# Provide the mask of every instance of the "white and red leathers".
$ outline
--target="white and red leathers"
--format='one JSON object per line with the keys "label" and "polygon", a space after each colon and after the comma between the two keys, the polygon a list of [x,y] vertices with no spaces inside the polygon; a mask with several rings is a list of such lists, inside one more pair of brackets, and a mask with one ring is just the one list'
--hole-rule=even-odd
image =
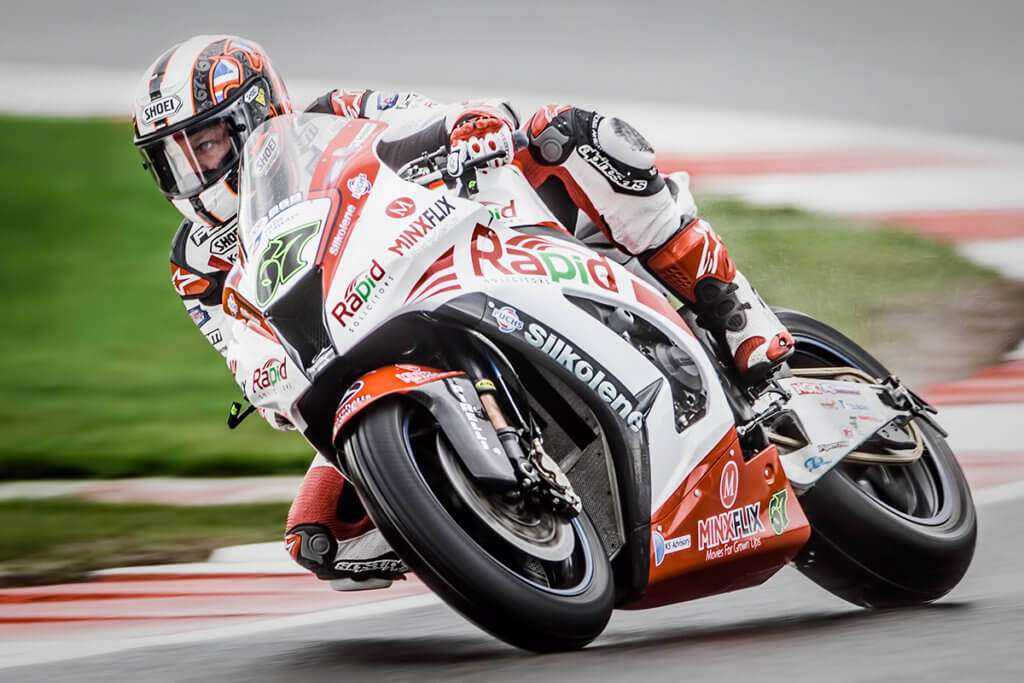
{"label": "white and red leathers", "polygon": [[[722,240],[696,213],[685,174],[665,178],[654,166],[654,150],[638,132],[624,121],[566,105],[547,105],[522,125],[508,103],[493,101],[440,105],[416,93],[387,93],[363,91],[333,91],[316,100],[306,111],[382,120],[390,125],[377,149],[383,162],[396,169],[412,159],[446,145],[472,157],[501,150],[512,159],[511,130],[523,127],[530,142],[513,159],[560,223],[570,229],[595,228],[619,250],[634,257],[658,280],[697,312],[699,320],[730,352],[740,374],[757,383],[792,352],[792,338],[735,267]],[[319,455],[309,470],[289,514],[286,545],[293,558],[320,577],[354,585],[350,578],[387,582],[405,569],[359,506],[357,498],[336,469]],[[173,283],[201,332],[223,354],[227,326],[234,321],[221,310],[219,292],[238,248],[234,225],[216,228],[185,221],[175,237],[171,254]],[[259,369],[231,367],[240,386],[251,396]],[[276,414],[264,414],[275,428],[288,428]]]}

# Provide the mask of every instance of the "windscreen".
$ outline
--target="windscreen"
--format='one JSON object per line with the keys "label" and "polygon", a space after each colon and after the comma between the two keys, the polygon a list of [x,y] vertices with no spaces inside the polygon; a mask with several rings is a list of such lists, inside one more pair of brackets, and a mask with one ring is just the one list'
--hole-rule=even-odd
{"label": "windscreen", "polygon": [[[261,125],[249,136],[243,151],[242,176],[240,186],[239,230],[245,252],[253,255],[265,233],[274,230],[284,217],[282,211],[322,194],[317,190],[331,186],[341,174],[348,159],[343,150],[335,150],[330,159],[322,159],[324,152],[349,121],[343,118],[322,114],[290,114],[272,118]],[[318,188],[310,188],[316,175]],[[325,174],[323,163],[329,164]]]}

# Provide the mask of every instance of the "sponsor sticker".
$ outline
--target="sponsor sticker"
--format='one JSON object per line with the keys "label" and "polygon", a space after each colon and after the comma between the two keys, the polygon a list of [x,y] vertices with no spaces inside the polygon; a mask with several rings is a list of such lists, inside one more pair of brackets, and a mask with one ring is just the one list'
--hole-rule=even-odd
{"label": "sponsor sticker", "polygon": [[504,306],[492,310],[491,314],[497,323],[499,331],[503,333],[513,333],[523,329],[524,325],[520,319],[516,310],[510,306]]}
{"label": "sponsor sticker", "polygon": [[491,277],[500,276],[511,277],[522,276],[523,282],[537,282],[539,277],[556,284],[564,282],[594,287],[612,292],[619,292],[618,284],[610,262],[605,257],[589,252],[576,253],[563,250],[549,241],[538,238],[515,245],[501,241],[493,230],[479,224],[475,229],[470,247],[471,262],[474,274],[479,277]]}
{"label": "sponsor sticker", "polygon": [[347,181],[347,187],[353,198],[357,200],[361,198],[370,192],[372,188],[372,184],[365,173],[359,173],[358,175],[351,178]]}
{"label": "sponsor sticker", "polygon": [[756,536],[765,530],[760,518],[760,501],[741,506],[698,521],[698,550],[707,551],[706,560],[716,559],[758,547],[760,543]]}
{"label": "sponsor sticker", "polygon": [[170,117],[180,110],[182,103],[180,99],[175,95],[170,95],[154,101],[150,103],[143,108],[143,123],[148,125],[153,123],[158,120]]}
{"label": "sponsor sticker", "polygon": [[380,298],[387,289],[394,281],[394,276],[388,274],[382,265],[374,258],[369,268],[361,273],[347,286],[343,299],[332,308],[331,313],[335,320],[344,328],[351,330],[357,327],[365,316],[376,299]]}
{"label": "sponsor sticker", "polygon": [[254,173],[258,176],[265,176],[278,158],[280,154],[280,147],[278,139],[275,134],[269,134],[263,146],[257,156],[254,165]]}
{"label": "sponsor sticker", "polygon": [[531,322],[525,325],[524,339],[531,345],[539,349],[588,386],[623,419],[632,431],[641,432],[645,421],[645,414],[636,408],[637,400],[624,388],[603,368],[587,355],[559,336],[538,323]]}
{"label": "sponsor sticker", "polygon": [[397,93],[388,95],[380,92],[377,96],[377,107],[379,111],[385,111],[394,107],[398,104],[399,96]]}
{"label": "sponsor sticker", "polygon": [[411,216],[416,210],[416,205],[413,199],[406,197],[399,197],[388,204],[385,210],[386,215],[391,218],[399,219]]}
{"label": "sponsor sticker", "polygon": [[279,359],[271,358],[265,362],[263,366],[254,370],[251,381],[254,390],[256,389],[263,390],[268,389],[287,379],[287,359]]}
{"label": "sponsor sticker", "polygon": [[738,494],[739,480],[739,476],[738,467],[735,461],[729,460],[723,468],[720,483],[720,499],[723,506],[727,509],[732,508],[735,503]]}
{"label": "sponsor sticker", "polygon": [[408,225],[395,240],[392,246],[387,248],[398,256],[405,256],[439,224],[454,212],[456,207],[451,203],[447,197],[440,197],[412,221]]}
{"label": "sponsor sticker", "polygon": [[655,566],[659,566],[663,563],[666,556],[671,553],[689,549],[692,545],[691,536],[687,534],[683,536],[667,539],[665,539],[659,530],[652,531],[652,544],[654,549],[655,559]]}
{"label": "sponsor sticker", "polygon": [[816,471],[822,467],[832,463],[832,461],[820,456],[811,456],[804,460],[803,466],[810,472]]}
{"label": "sponsor sticker", "polygon": [[781,535],[789,527],[789,519],[787,510],[788,492],[785,488],[774,493],[769,501],[768,512],[769,522],[776,535]]}
{"label": "sponsor sticker", "polygon": [[188,309],[188,313],[191,318],[198,328],[201,328],[212,319],[210,315],[201,305],[196,305],[195,307]]}

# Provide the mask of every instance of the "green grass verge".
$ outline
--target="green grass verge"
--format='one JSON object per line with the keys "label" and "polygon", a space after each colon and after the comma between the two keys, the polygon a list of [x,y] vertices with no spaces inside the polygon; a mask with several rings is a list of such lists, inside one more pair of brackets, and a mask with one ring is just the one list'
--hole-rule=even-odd
{"label": "green grass verge", "polygon": [[288,505],[284,504],[257,504],[199,507],[178,507],[126,504],[105,504],[62,498],[0,502],[0,525],[5,530],[0,536],[0,586],[75,580],[88,571],[116,566],[174,563],[204,560],[212,549],[229,545],[281,539]]}
{"label": "green grass verge", "polygon": [[[0,183],[4,190],[2,220],[4,245],[0,252],[0,284],[7,296],[4,333],[0,339],[0,366],[4,388],[0,401],[0,478],[111,477],[150,475],[221,475],[302,472],[310,458],[310,449],[295,435],[277,433],[255,418],[231,434],[224,424],[227,405],[239,395],[223,363],[187,318],[169,282],[168,245],[178,222],[177,213],[158,194],[131,145],[131,131],[126,123],[97,120],[46,120],[0,117]],[[845,222],[790,210],[762,210],[731,201],[703,201],[704,213],[722,233],[736,259],[767,300],[823,317],[856,337],[863,335],[865,316],[891,298],[942,292],[946,287],[991,276],[963,261],[951,249],[903,233],[862,230]]]}

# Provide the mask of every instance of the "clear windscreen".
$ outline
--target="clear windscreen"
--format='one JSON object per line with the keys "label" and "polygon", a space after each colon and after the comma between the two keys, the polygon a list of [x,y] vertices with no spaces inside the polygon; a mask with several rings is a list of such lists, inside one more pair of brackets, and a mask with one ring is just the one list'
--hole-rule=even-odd
{"label": "clear windscreen", "polygon": [[[251,254],[265,232],[274,228],[277,218],[287,209],[311,198],[311,183],[321,164],[321,157],[329,144],[348,123],[348,119],[324,114],[289,114],[272,118],[263,123],[249,137],[244,146],[240,189],[239,230],[243,248]],[[327,187],[340,176],[348,159],[345,154],[336,154],[334,162],[320,186]]]}

